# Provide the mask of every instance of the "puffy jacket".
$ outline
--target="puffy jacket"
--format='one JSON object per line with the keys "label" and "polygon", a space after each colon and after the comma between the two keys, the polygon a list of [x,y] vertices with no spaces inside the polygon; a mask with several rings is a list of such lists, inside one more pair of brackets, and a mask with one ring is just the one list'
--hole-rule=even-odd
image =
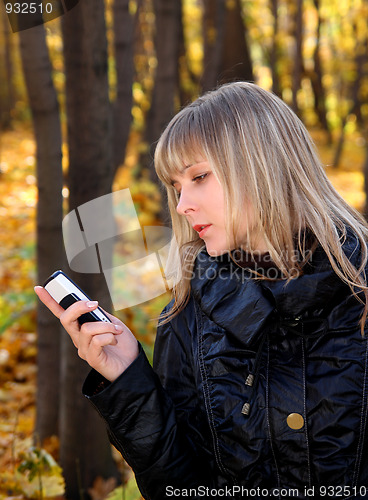
{"label": "puffy jacket", "polygon": [[[367,339],[361,335],[359,320],[363,306],[334,272],[323,250],[318,246],[301,276],[288,282],[284,280],[256,280],[249,271],[234,264],[228,257],[212,258],[204,251],[198,256],[191,284],[191,295],[185,309],[168,323],[158,327],[152,368],[141,348],[139,356],[115,382],[109,383],[93,370],[88,376],[83,391],[106,421],[111,440],[134,470],[139,487],[145,499],[186,498],[368,498],[367,393]],[[350,233],[343,249],[355,265],[359,262],[360,254],[356,240]]]}

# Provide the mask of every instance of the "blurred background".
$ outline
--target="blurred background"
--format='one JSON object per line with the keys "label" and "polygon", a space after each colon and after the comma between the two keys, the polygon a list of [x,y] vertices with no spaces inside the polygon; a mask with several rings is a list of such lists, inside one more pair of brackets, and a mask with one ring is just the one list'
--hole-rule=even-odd
{"label": "blurred background", "polygon": [[[70,499],[141,498],[129,468],[110,445],[100,418],[80,393],[88,369],[53,316],[36,301],[32,286],[42,283],[54,270],[62,268],[109,311],[112,303],[101,275],[72,274],[66,261],[61,230],[62,217],[83,203],[116,190],[130,188],[141,225],[169,224],[164,195],[151,165],[154,146],[167,122],[181,107],[220,83],[246,79],[278,94],[299,115],[311,133],[331,181],[346,200],[365,215],[368,174],[368,0],[78,0],[67,13],[47,22],[39,17],[24,29],[14,29],[7,15],[16,11],[16,1],[0,4],[0,323],[0,499],[65,497]],[[151,358],[158,314],[169,299],[169,293],[124,311],[113,311],[133,330]],[[55,2],[42,2],[43,7],[54,8]],[[129,246],[121,250],[130,253]]]}

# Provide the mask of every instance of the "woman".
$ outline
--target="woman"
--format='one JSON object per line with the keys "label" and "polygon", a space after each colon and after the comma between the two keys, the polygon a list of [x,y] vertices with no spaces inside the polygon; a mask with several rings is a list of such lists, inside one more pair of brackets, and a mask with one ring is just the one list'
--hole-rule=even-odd
{"label": "woman", "polygon": [[157,333],[152,369],[132,333],[119,320],[111,316],[115,330],[103,323],[78,324],[78,317],[98,304],[79,302],[63,311],[40,286],[35,288],[39,297],[60,319],[83,357],[94,368],[82,389],[108,424],[111,440],[132,467],[144,499],[161,499],[172,496],[198,498],[230,497],[335,498],[368,498],[367,389],[367,343],[364,333],[367,314],[366,266],[368,229],[364,219],[339,196],[325,176],[309,136],[301,122],[279,98],[253,84],[238,82],[219,87],[186,107],[169,123],[156,148],[155,167],[167,190],[174,234],[180,251],[172,256],[174,286],[173,299],[163,313]]}

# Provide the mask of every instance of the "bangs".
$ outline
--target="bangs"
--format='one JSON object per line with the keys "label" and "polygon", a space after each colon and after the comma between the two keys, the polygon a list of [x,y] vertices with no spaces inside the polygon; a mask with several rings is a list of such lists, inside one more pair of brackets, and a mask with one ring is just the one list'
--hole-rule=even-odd
{"label": "bangs", "polygon": [[154,160],[156,172],[161,181],[167,186],[172,186],[172,179],[182,172],[184,166],[189,164],[196,163],[201,158],[208,158],[208,153],[207,139],[200,122],[199,117],[195,107],[189,107],[184,109],[171,121],[162,135],[156,147]]}

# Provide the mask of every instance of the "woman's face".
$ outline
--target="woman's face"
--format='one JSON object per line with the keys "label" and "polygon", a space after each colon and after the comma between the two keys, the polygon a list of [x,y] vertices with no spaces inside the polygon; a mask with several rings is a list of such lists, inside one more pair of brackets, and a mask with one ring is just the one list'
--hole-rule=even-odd
{"label": "woman's face", "polygon": [[[176,209],[179,214],[185,216],[190,224],[198,233],[205,243],[207,251],[211,256],[217,256],[234,249],[235,243],[228,240],[226,228],[224,191],[207,161],[201,159],[194,163],[185,165],[180,173],[172,180],[172,184],[180,195],[179,202]],[[244,225],[240,228],[245,242],[245,235],[252,229],[248,229],[247,218],[251,228],[252,212],[251,207],[248,205],[245,209]],[[268,251],[260,242],[257,246],[259,251]]]}

